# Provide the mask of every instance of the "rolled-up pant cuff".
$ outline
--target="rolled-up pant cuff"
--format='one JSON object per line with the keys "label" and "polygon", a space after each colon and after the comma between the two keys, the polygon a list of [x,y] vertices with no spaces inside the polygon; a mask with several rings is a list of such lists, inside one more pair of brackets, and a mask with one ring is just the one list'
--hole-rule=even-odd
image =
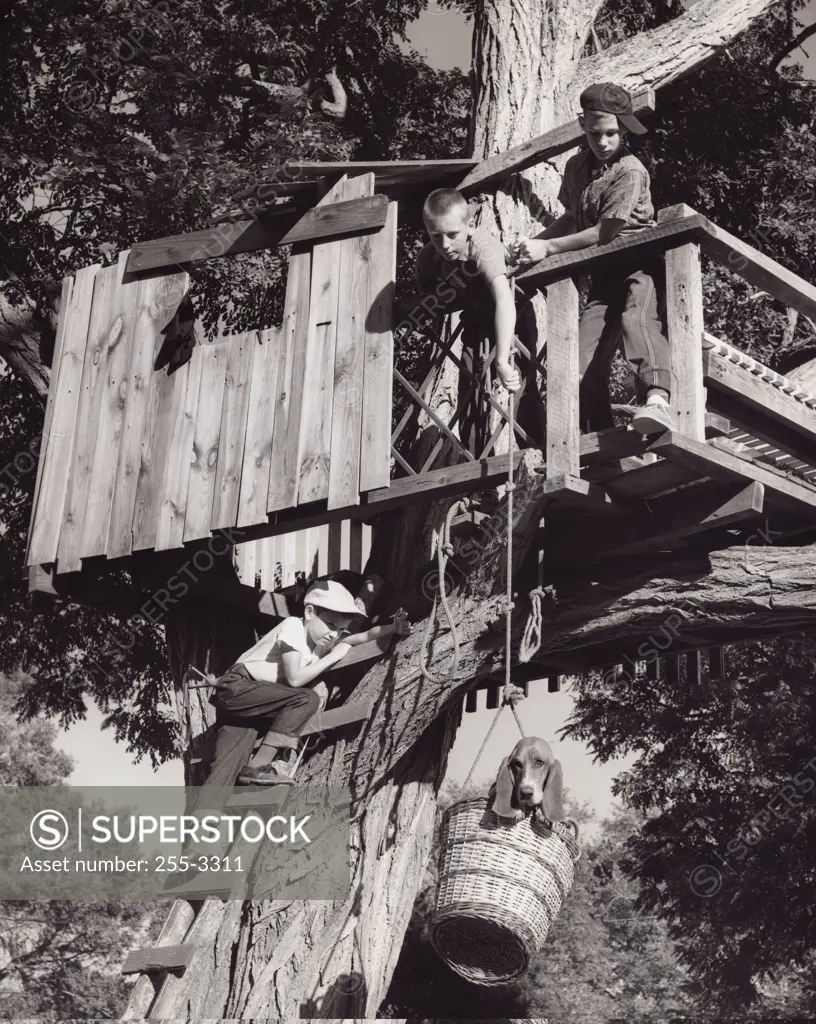
{"label": "rolled-up pant cuff", "polygon": [[269,730],[265,735],[262,741],[262,745],[272,746],[289,749],[297,749],[298,745],[298,737],[284,734],[271,730]]}
{"label": "rolled-up pant cuff", "polygon": [[638,375],[639,382],[644,390],[648,390],[654,388],[659,388],[671,395],[671,374],[669,370],[654,369]]}

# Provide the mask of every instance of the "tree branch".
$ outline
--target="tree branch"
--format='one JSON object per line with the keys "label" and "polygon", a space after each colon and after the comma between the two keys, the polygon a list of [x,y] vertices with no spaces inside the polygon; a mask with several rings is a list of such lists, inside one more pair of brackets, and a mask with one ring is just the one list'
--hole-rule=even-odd
{"label": "tree branch", "polygon": [[775,72],[779,64],[805,41],[812,36],[816,34],[816,22],[806,28],[775,55],[769,64],[768,69],[771,72]]}
{"label": "tree branch", "polygon": [[660,27],[640,34],[603,52],[581,60],[569,90],[571,102],[592,81],[614,81],[635,92],[648,87],[656,89],[688,74],[716,54],[778,0],[698,0],[685,14]]}

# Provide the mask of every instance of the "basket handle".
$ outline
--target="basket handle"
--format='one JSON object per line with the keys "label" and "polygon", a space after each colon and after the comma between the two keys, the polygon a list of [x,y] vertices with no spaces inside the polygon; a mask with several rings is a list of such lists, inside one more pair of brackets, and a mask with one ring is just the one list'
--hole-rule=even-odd
{"label": "basket handle", "polygon": [[575,841],[578,848],[577,855],[572,858],[575,863],[579,862],[581,855],[581,851],[579,843],[580,831],[577,821],[571,818],[567,818],[562,821],[562,823],[565,827],[570,829],[574,834]]}

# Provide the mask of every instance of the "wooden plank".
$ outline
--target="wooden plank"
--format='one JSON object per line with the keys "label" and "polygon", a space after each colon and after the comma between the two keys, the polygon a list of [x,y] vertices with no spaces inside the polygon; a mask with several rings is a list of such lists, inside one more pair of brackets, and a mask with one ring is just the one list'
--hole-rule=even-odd
{"label": "wooden plank", "polygon": [[84,354],[81,387],[76,415],[76,429],[62,526],[57,553],[59,573],[78,570],[81,565],[85,516],[91,500],[91,483],[98,440],[99,421],[108,381],[109,360],[121,339],[123,320],[115,308],[121,275],[119,263],[99,271],[95,278],[87,344]]}
{"label": "wooden plank", "polygon": [[515,274],[515,279],[526,292],[572,276],[583,275],[604,267],[612,267],[619,264],[622,256],[647,259],[675,246],[694,241],[702,241],[711,225],[707,219],[697,212],[686,217],[680,218],[669,217],[657,226],[618,236],[611,242],[549,257],[537,264]]}
{"label": "wooden plank", "polygon": [[349,525],[349,562],[348,567],[351,571],[362,573],[364,564],[363,547],[364,540],[363,535],[364,527],[362,523],[358,521],[350,520]]}
{"label": "wooden plank", "polygon": [[211,530],[219,529],[237,525],[237,520],[250,394],[250,375],[253,359],[254,349],[258,348],[258,332],[253,331],[230,338],[221,417]]}
{"label": "wooden plank", "polygon": [[[336,338],[330,434],[330,458],[328,470],[328,508],[341,508],[359,503],[363,397],[366,348],[366,323],[368,312],[368,280],[370,269],[370,249],[368,237],[359,236],[334,243],[340,250]],[[372,173],[348,180],[343,194],[354,197],[373,193],[374,179]]]}
{"label": "wooden plank", "polygon": [[[27,564],[53,563],[57,556],[78,430],[78,418],[85,353],[87,344],[95,281],[100,265],[80,269],[73,280],[68,303],[61,307],[49,395],[54,394],[52,416],[48,433],[41,442],[39,459],[42,469],[36,504],[33,511],[27,558]],[[58,365],[55,356],[59,350],[61,354]]]}
{"label": "wooden plank", "polygon": [[561,692],[561,677],[557,674],[552,674],[547,677],[547,687],[549,693]]}
{"label": "wooden plank", "polygon": [[557,283],[547,290],[547,344],[546,357],[547,379],[546,418],[546,479],[552,479],[562,474],[578,477],[580,456],[579,421],[578,293],[573,281],[568,279]]}
{"label": "wooden plank", "polygon": [[[764,382],[748,370],[709,349],[703,353],[703,375],[707,384],[717,391],[728,395],[747,407],[746,414],[746,426],[749,430],[754,412],[786,426],[804,436],[811,442],[816,441],[816,411],[786,394],[782,390]],[[812,458],[816,455],[816,444],[811,448],[805,444],[800,447]],[[717,397],[712,393],[712,401],[716,403]]]}
{"label": "wooden plank", "polygon": [[328,549],[327,553],[328,567],[328,572],[335,572],[339,571],[343,568],[342,559],[342,525],[340,521],[334,521],[328,525]]}
{"label": "wooden plank", "polygon": [[406,181],[466,172],[477,165],[476,159],[460,159],[379,161],[336,161],[332,162],[288,161],[284,168],[279,169],[279,173],[284,172],[288,177],[302,179],[348,175],[359,175],[372,173],[378,178],[387,178],[391,181]]}
{"label": "wooden plank", "polygon": [[475,688],[466,693],[464,709],[466,713],[472,713],[478,711],[478,692]]}
{"label": "wooden plank", "polygon": [[398,204],[392,201],[389,205],[385,228],[368,239],[370,264],[366,305],[365,352],[362,378],[363,388],[362,431],[359,487],[362,492],[388,486],[390,475],[390,448],[393,390],[393,368],[394,356],[392,327],[394,289],[396,274]]}
{"label": "wooden plank", "polygon": [[772,259],[723,229],[709,222],[706,232],[700,243],[703,249],[723,266],[786,305],[811,318],[816,317],[816,287]]}
{"label": "wooden plank", "polygon": [[[540,163],[575,147],[584,140],[584,133],[577,118],[527,142],[481,161],[463,177],[457,188],[467,195],[494,188],[508,176]],[[634,114],[638,117],[643,117],[655,112],[655,94],[653,90],[646,90],[632,98]]]}
{"label": "wooden plank", "polygon": [[704,476],[699,471],[672,463],[662,459],[659,462],[633,469],[604,482],[604,487],[610,495],[619,500],[634,501],[649,499],[661,494],[700,480]]}
{"label": "wooden plank", "polygon": [[321,577],[329,572],[329,534],[328,525],[323,525],[318,529],[318,533],[317,576]]}
{"label": "wooden plank", "polygon": [[368,698],[364,700],[356,700],[331,710],[319,712],[310,719],[303,729],[301,735],[308,735],[327,731],[370,718],[375,704],[375,698]]}
{"label": "wooden plank", "polygon": [[229,343],[221,342],[201,347],[202,355],[201,381],[193,441],[193,459],[190,468],[184,529],[184,542],[209,537],[215,487],[215,474],[218,457],[225,378],[229,351]]}
{"label": "wooden plank", "polygon": [[564,538],[550,558],[558,564],[589,564],[611,558],[669,549],[701,533],[759,519],[763,511],[764,489],[762,483],[746,484],[706,484],[689,489],[682,498],[672,494],[652,500],[647,511],[632,510],[627,518],[605,524],[588,537],[583,535]]}
{"label": "wooden plank", "polygon": [[261,542],[261,587],[267,591],[274,591],[277,586],[276,576],[277,572],[276,549],[273,537],[267,537]]}
{"label": "wooden plank", "polygon": [[[31,507],[32,511],[27,538],[25,565],[29,565],[28,559],[35,522],[45,462],[51,446],[51,429],[58,386],[61,359],[66,336],[67,316],[74,284],[73,276],[67,276],[62,281],[60,305],[61,315],[58,320],[45,412],[37,459],[37,469]],[[29,455],[34,458],[31,444]]]}
{"label": "wooden plank", "polygon": [[486,688],[486,708],[490,710],[497,709],[499,706],[501,695],[501,687],[495,684]]}
{"label": "wooden plank", "polygon": [[[175,901],[166,919],[156,943],[157,947],[173,944],[183,939],[194,920],[196,912],[191,904],[185,900]],[[133,985],[125,1012],[122,1016],[121,1020],[142,1020],[148,1013],[156,992],[153,981],[148,975],[143,975]]]}
{"label": "wooden plank", "polygon": [[267,512],[294,507],[297,502],[300,459],[300,422],[304,383],[309,325],[310,292],[312,253],[311,249],[294,246],[289,259],[282,331],[282,363],[279,367],[276,404],[274,417],[275,431],[270,458],[269,492],[267,498]]}
{"label": "wooden plank", "polygon": [[670,685],[675,685],[679,682],[680,674],[680,655],[676,654],[672,654],[663,659],[665,666],[665,674],[666,682]]}
{"label": "wooden plank", "polygon": [[[169,442],[160,482],[157,491],[158,512],[154,548],[158,551],[182,547],[186,517],[189,480],[194,448],[194,439],[203,364],[209,357],[210,345],[195,347],[191,359],[173,375],[175,381],[172,405],[169,418]],[[134,514],[134,522],[138,527],[138,519]]]}
{"label": "wooden plank", "polygon": [[370,196],[348,202],[338,202],[324,209],[319,206],[304,213],[300,210],[271,218],[263,215],[230,223],[219,223],[194,232],[133,244],[127,259],[127,272],[132,274],[163,267],[176,267],[214,258],[290,244],[312,244],[318,240],[379,230],[386,221],[388,201],[385,195]]}
{"label": "wooden plank", "polygon": [[671,373],[672,383],[671,404],[677,433],[702,441],[705,436],[705,397],[702,380],[703,293],[699,246],[693,242],[668,250],[665,255],[668,341],[671,357]]}
{"label": "wooden plank", "polygon": [[[298,504],[327,499],[329,491],[329,468],[334,387],[334,369],[338,330],[337,320],[340,291],[340,269],[343,245],[338,242],[314,245],[312,255],[312,272],[303,392],[308,398],[301,411],[299,440],[300,460],[298,491]],[[345,196],[348,183],[344,177],[329,190],[322,200],[322,204],[337,202]]]}
{"label": "wooden plank", "polygon": [[685,656],[686,662],[686,682],[689,687],[699,687],[701,683],[702,673],[702,652],[700,649],[687,652]]}
{"label": "wooden plank", "polygon": [[129,952],[121,969],[122,974],[129,974],[171,970],[182,971],[190,964],[197,950],[196,946],[181,944],[137,949]]}
{"label": "wooden plank", "polygon": [[722,646],[709,648],[709,676],[712,681],[722,681],[725,677],[725,652]]}
{"label": "wooden plank", "polygon": [[278,377],[284,358],[282,328],[273,328],[259,332],[259,343],[253,346],[253,358],[251,370],[249,408],[245,441],[237,522],[239,527],[266,521],[272,447],[276,432],[275,414],[278,407]]}
{"label": "wooden plank", "polygon": [[749,462],[713,447],[684,436],[667,432],[651,445],[651,449],[668,460],[696,472],[721,480],[755,481],[764,485],[769,507],[777,506],[790,513],[812,519],[816,508],[816,487],[784,477],[754,462]]}
{"label": "wooden plank", "polygon": [[[134,525],[142,526],[147,495],[158,488],[160,481],[155,480],[154,440],[163,454],[169,445],[171,436],[167,431],[168,413],[162,416],[161,412],[171,404],[175,383],[165,371],[154,371],[153,366],[165,339],[161,332],[173,316],[189,287],[189,276],[185,274],[152,277],[138,282],[136,290],[136,316],[131,338],[125,411],[106,548],[108,558],[126,556],[133,550]],[[142,479],[143,473],[151,478],[147,486]],[[155,538],[155,523],[150,545]]]}
{"label": "wooden plank", "polygon": [[579,435],[579,456],[581,465],[603,465],[616,462],[622,459],[642,454],[648,450],[648,441],[636,432],[625,427],[616,427],[600,431]]}

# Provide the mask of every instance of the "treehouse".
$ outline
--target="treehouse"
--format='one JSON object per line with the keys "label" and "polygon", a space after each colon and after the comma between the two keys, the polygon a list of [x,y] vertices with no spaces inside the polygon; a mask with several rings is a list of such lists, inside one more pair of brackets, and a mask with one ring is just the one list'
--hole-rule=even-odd
{"label": "treehouse", "polygon": [[[413,375],[396,365],[392,330],[398,220],[413,216],[431,188],[454,185],[468,194],[494,190],[508,175],[575,147],[581,135],[577,120],[508,153],[484,160],[288,165],[248,194],[242,211],[192,234],[135,244],[110,267],[90,266],[65,279],[27,553],[32,589],[110,606],[103,573],[222,538],[234,547],[240,585],[196,583],[209,596],[275,620],[297,605],[299,579],[319,573],[363,570],[372,518],[415,502],[459,497],[504,483],[508,469],[506,412],[492,395],[492,352],[478,374],[468,371],[458,351],[460,328],[450,323],[444,336],[428,340],[427,358]],[[608,244],[550,258],[516,275],[520,288],[547,291],[548,326],[532,354],[546,383],[545,475],[535,496],[540,514],[538,582],[573,571],[599,572],[614,559],[648,559],[654,552],[810,541],[816,527],[816,397],[739,351],[739,338],[715,338],[703,324],[702,254],[799,313],[816,318],[816,288],[686,206],[660,210],[656,226]],[[581,435],[578,420],[578,291],[573,279],[627,257],[664,255],[675,430],[646,438],[625,427]],[[165,329],[190,289],[190,272],[199,261],[283,245],[291,247],[282,325],[198,344],[180,367],[160,365]],[[466,375],[491,426],[486,446],[472,451],[459,439],[460,407],[446,415],[433,405],[432,385],[447,368]],[[645,636],[635,636],[519,667],[519,681],[566,673],[642,660]],[[677,632],[660,653],[673,656],[688,651],[687,670],[699,679],[703,649],[742,639],[739,634],[708,636]],[[516,465],[535,440],[516,425]],[[636,98],[636,114],[649,113],[654,96]],[[722,673],[720,653],[712,651],[707,671]],[[461,517],[478,536],[479,511]],[[433,444],[420,444],[423,426],[435,429]],[[468,566],[454,554],[452,565],[466,575]],[[489,705],[496,706],[498,691],[490,682]]]}

